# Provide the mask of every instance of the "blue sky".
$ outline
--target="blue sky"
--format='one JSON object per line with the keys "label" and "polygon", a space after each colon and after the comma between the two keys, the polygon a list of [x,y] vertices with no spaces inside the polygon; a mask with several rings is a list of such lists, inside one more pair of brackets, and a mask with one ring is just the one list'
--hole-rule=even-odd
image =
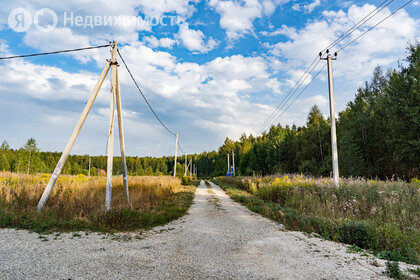
{"label": "blue sky", "polygon": [[[116,5],[110,0],[91,1],[77,0],[70,2],[42,0],[34,1],[17,0],[0,6],[0,56],[13,55],[99,45],[114,40],[118,41],[120,49],[135,77],[158,114],[171,130],[179,133],[181,146],[188,154],[217,149],[227,136],[236,140],[243,133],[254,133],[289,91],[318,53],[382,2],[308,0],[304,1],[270,0],[193,0],[132,0]],[[62,151],[74,127],[106,60],[110,58],[109,48],[74,53],[4,61],[0,62],[2,77],[0,81],[0,141],[7,140],[13,148],[20,148],[30,136],[37,140],[40,148],[45,151]],[[357,88],[370,78],[373,70],[378,64],[384,69],[395,68],[405,55],[405,47],[420,37],[420,1],[414,1],[409,5],[340,53],[334,66],[336,112],[343,110],[348,102],[354,98]],[[119,70],[124,112],[124,122],[127,151],[129,155],[146,156],[172,155],[174,151],[174,137],[167,133],[154,118],[134,86],[123,66]],[[106,147],[109,106],[109,80],[108,76],[72,152],[76,154],[104,154]],[[329,115],[326,72],[322,71],[297,101],[276,120],[285,125],[304,125],[310,107],[317,104],[325,116]],[[336,50],[388,15],[406,1],[393,2],[337,46]],[[38,18],[37,25],[31,24],[24,30],[17,30],[13,23],[14,10],[22,7],[32,19]],[[105,19],[123,17],[146,20],[146,24],[99,24],[89,25],[94,17]],[[70,23],[70,16],[82,18],[82,25]],[[162,20],[163,24],[147,24],[147,19]],[[53,16],[47,12],[54,12],[58,21],[53,25]],[[168,24],[171,17],[176,20],[174,25]],[[46,7],[49,11],[38,12]],[[324,65],[321,61],[316,70]]]}

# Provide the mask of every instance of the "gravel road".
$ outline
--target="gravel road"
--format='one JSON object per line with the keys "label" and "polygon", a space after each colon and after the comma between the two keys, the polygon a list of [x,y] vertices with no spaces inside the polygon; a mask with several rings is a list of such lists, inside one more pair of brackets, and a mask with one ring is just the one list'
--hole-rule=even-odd
{"label": "gravel road", "polygon": [[347,253],[344,245],[307,236],[299,232],[285,231],[282,226],[251,212],[244,207],[234,202],[215,184],[210,189],[202,182],[197,189],[193,205],[186,216],[163,227],[159,227],[147,232],[112,235],[93,233],[70,233],[41,237],[37,234],[9,229],[0,229],[0,279],[384,279],[384,261],[357,254]]}

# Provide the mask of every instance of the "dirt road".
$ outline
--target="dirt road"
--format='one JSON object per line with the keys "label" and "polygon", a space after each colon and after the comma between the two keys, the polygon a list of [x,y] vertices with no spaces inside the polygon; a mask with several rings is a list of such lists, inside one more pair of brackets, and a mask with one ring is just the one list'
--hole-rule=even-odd
{"label": "dirt road", "polygon": [[251,212],[244,207],[234,202],[218,187],[213,184],[210,189],[202,182],[197,190],[194,202],[187,215],[181,219],[142,235],[134,234],[127,234],[112,236],[94,233],[77,235],[71,233],[40,238],[38,234],[8,229],[0,230],[0,279],[6,279],[380,279],[384,278],[384,262],[356,254],[347,253],[344,245],[306,236],[302,233],[285,231],[277,224]]}

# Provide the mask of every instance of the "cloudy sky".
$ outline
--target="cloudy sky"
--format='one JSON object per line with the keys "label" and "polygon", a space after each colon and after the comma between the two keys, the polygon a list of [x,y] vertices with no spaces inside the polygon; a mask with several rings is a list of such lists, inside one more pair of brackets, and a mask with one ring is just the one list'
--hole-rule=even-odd
{"label": "cloudy sky", "polygon": [[[217,149],[227,136],[236,140],[243,133],[254,134],[290,90],[319,52],[384,1],[376,1],[276,0],[131,0],[118,2],[109,0],[92,1],[86,0],[62,1],[40,0],[35,1],[15,0],[2,3],[0,7],[0,56],[24,54],[105,44],[114,40],[118,41],[120,51],[156,112],[171,130],[179,133],[181,146],[188,154]],[[45,151],[62,151],[110,54],[108,48],[73,53],[21,59],[0,61],[0,141],[7,140],[13,148],[20,148],[30,136],[37,140],[40,148]],[[356,42],[340,52],[337,61],[333,61],[336,111],[341,111],[354,96],[358,87],[371,77],[373,69],[378,65],[386,69],[397,66],[404,57],[407,44],[420,38],[420,1],[413,2]],[[148,156],[172,155],[174,151],[174,137],[167,133],[153,117],[122,65],[119,70],[124,113],[124,123],[127,151],[129,155]],[[108,76],[72,152],[76,154],[105,154],[107,140],[110,84]],[[317,103],[326,117],[329,113],[327,75],[324,70],[289,109],[273,120],[285,124],[304,125],[310,107]],[[401,6],[406,0],[392,1],[392,3],[333,49],[335,51]],[[21,22],[21,12],[25,8],[26,15]],[[325,65],[323,60],[317,65],[316,70]],[[57,17],[55,22],[51,10]]]}

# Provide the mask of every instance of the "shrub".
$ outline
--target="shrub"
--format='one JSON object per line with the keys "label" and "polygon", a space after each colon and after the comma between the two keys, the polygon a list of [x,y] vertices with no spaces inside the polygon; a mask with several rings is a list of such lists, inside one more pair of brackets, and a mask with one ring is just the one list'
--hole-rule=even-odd
{"label": "shrub", "polygon": [[400,269],[399,264],[399,263],[395,261],[391,262],[387,261],[389,262],[386,262],[386,267],[385,274],[391,278],[399,280],[402,280],[407,278],[402,272]]}
{"label": "shrub", "polygon": [[365,221],[358,222],[354,221],[348,221],[343,223],[339,226],[338,231],[339,241],[345,243],[358,246],[359,247],[369,249],[376,249],[378,244],[376,230],[375,226],[372,225]]}

